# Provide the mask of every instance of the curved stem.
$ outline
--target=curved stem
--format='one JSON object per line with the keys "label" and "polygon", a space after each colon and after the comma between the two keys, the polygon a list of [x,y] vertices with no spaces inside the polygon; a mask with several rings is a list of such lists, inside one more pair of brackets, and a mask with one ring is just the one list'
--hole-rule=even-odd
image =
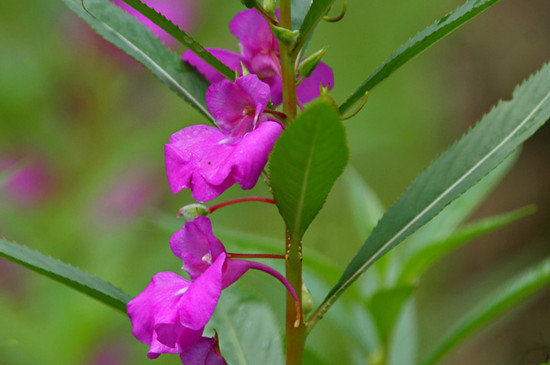
{"label": "curved stem", "polygon": [[208,214],[212,213],[217,210],[226,206],[243,202],[248,202],[252,201],[263,202],[273,204],[276,202],[272,199],[260,197],[243,197],[245,198],[240,198],[231,200],[217,204],[208,208],[207,207]]}
{"label": "curved stem", "polygon": [[301,317],[300,302],[297,294],[292,286],[282,274],[270,267],[264,264],[252,261],[253,262],[249,262],[249,268],[265,272],[279,280],[286,288],[291,296],[294,300],[296,315],[294,325],[296,327],[300,326],[301,321]]}

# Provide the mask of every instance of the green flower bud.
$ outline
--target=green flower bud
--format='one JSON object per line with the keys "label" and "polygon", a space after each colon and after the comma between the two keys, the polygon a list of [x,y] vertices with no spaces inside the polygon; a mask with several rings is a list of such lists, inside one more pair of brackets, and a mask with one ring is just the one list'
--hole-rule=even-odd
{"label": "green flower bud", "polygon": [[285,44],[285,45],[290,46],[294,45],[296,42],[299,32],[298,30],[293,31],[283,27],[276,26],[270,23],[270,27],[273,34],[277,39]]}
{"label": "green flower bud", "polygon": [[306,317],[313,309],[313,301],[310,293],[304,281],[302,281],[302,308],[303,316]]}
{"label": "green flower bud", "polygon": [[206,216],[210,213],[209,212],[207,207],[201,204],[193,203],[195,204],[190,204],[183,207],[178,210],[177,216],[183,218],[187,221],[192,221],[199,216]]}
{"label": "green flower bud", "polygon": [[315,69],[321,60],[325,53],[328,47],[323,47],[322,49],[316,52],[303,60],[298,67],[299,74],[303,77],[309,77]]}
{"label": "green flower bud", "polygon": [[267,13],[274,17],[275,16],[276,6],[275,0],[264,0],[263,3],[263,7],[266,12]]}

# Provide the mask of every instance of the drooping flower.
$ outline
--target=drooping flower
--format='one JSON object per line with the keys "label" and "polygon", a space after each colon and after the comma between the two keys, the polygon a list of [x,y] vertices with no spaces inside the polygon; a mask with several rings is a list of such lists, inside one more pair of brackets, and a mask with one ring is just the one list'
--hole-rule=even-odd
{"label": "drooping flower", "polygon": [[[255,9],[249,9],[237,14],[230,24],[231,33],[238,39],[241,54],[222,49],[208,48],[210,52],[223,63],[242,74],[241,61],[250,72],[257,75],[261,80],[269,85],[271,90],[271,101],[276,106],[282,102],[282,78],[278,42],[271,32],[268,21],[263,18]],[[319,96],[319,85],[332,88],[334,81],[331,68],[324,63],[320,63],[309,77],[303,79],[296,90],[298,103],[303,104],[308,102]],[[221,81],[224,77],[191,51],[187,50],[182,56],[183,60],[194,66],[206,77],[209,82],[214,83]]]}
{"label": "drooping flower", "polygon": [[214,117],[219,128],[202,125],[187,127],[172,135],[165,147],[165,159],[169,186],[174,194],[184,189],[191,189],[195,200],[205,202],[215,198],[236,182],[244,189],[250,189],[255,185],[276,140],[282,131],[282,125],[272,117],[263,114],[269,101],[270,91],[269,86],[261,81],[254,75],[239,77],[233,84],[228,79],[212,85],[208,88],[206,97],[207,107]]}
{"label": "drooping flower", "polygon": [[191,280],[187,280],[174,273],[162,272],[155,275],[150,283],[144,291],[128,303],[127,310],[133,327],[132,332],[137,339],[150,346],[148,358],[156,358],[162,353],[179,354],[184,364],[217,365],[225,364],[225,360],[218,353],[213,339],[202,336],[206,323],[210,320],[219,299],[221,291],[233,283],[249,269],[261,270],[273,276],[283,283],[297,302],[297,297],[293,289],[283,276],[268,266],[255,262],[229,258],[222,243],[213,234],[210,220],[206,217],[201,216],[190,222],[186,222],[181,230],[175,233],[169,242],[174,254],[185,262],[183,268],[189,275]]}

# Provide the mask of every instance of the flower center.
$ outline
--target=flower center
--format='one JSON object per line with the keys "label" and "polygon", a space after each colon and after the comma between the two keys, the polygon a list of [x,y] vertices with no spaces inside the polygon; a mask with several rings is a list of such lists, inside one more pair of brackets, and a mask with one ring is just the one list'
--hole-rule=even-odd
{"label": "flower center", "polygon": [[212,264],[212,256],[211,252],[209,252],[202,257],[202,261],[208,264]]}

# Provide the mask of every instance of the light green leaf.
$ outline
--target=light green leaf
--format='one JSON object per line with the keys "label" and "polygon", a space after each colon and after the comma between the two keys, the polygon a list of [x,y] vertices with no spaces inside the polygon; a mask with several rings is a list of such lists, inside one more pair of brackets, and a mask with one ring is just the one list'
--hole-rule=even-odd
{"label": "light green leaf", "polygon": [[224,291],[217,306],[209,326],[215,329],[219,336],[220,351],[229,364],[246,365],[264,364],[269,365],[280,365],[284,364],[283,355],[283,348],[280,330],[272,310],[267,303],[247,292],[237,284]]}
{"label": "light green leaf", "polygon": [[496,318],[512,308],[531,295],[535,293],[550,283],[550,259],[546,259],[541,263],[527,270],[493,292],[477,306],[456,323],[421,363],[423,365],[427,365],[434,364],[460,343],[487,325],[494,322]]}
{"label": "light green leaf", "polygon": [[387,212],[347,268],[339,281],[328,294],[316,315],[322,315],[352,282],[379,258],[435,216],[451,202],[474,185],[497,166],[522,143],[547,121],[550,116],[550,65],[545,65],[542,69],[514,91],[513,100],[500,103],[484,117],[480,123],[430,165],[409,187],[402,196]]}
{"label": "light green leaf", "polygon": [[349,153],[346,139],[345,130],[335,108],[327,101],[316,101],[288,126],[276,143],[270,157],[269,173],[271,185],[277,206],[289,230],[290,237],[295,242],[300,240],[309,225],[322,207],[335,181],[342,172],[347,162]]}
{"label": "light green leaf", "polygon": [[334,0],[312,0],[311,6],[308,11],[299,29],[299,33],[300,32],[293,50],[293,52],[298,53],[302,48],[310,36],[316,26],[321,19],[329,9],[334,2]]}
{"label": "light green leaf", "polygon": [[349,166],[344,174],[344,181],[346,185],[348,194],[348,201],[350,206],[351,214],[359,233],[363,237],[368,236],[376,225],[379,220],[383,215],[385,210],[380,200],[374,191],[366,183],[359,174],[353,167]]}
{"label": "light green leaf", "polygon": [[205,97],[209,82],[192,67],[183,62],[179,56],[169,51],[153,33],[131,16],[107,0],[85,0],[86,11],[82,6],[81,0],[62,0],[66,5],[80,17],[92,26],[94,30],[107,40],[141,63],[147,68],[173,91],[213,122],[213,118],[206,108]]}
{"label": "light green leaf", "polygon": [[293,30],[299,30],[306,16],[311,5],[313,0],[291,0],[291,21]]}
{"label": "light green leaf", "polygon": [[414,297],[408,300],[403,306],[391,335],[390,343],[387,352],[388,361],[387,362],[388,365],[417,365],[418,339],[418,323],[416,309],[416,302]]}
{"label": "light green leaf", "polygon": [[388,343],[390,335],[396,324],[398,318],[403,309],[404,305],[410,297],[414,289],[414,287],[410,285],[403,286],[379,290],[371,297],[367,304],[370,312],[375,323],[380,337],[385,344]]}
{"label": "light green leaf", "polygon": [[506,214],[496,216],[473,223],[459,230],[446,239],[429,243],[410,257],[404,265],[398,282],[404,283],[408,283],[416,281],[420,275],[436,261],[457,247],[487,233],[508,225],[520,219],[532,214],[536,211],[536,207],[531,205]]}
{"label": "light green leaf", "polygon": [[416,35],[398,49],[362,83],[359,87],[339,108],[340,113],[343,114],[348,110],[369,91],[407,62],[439,40],[463,24],[481,13],[488,8],[499,2],[501,0],[470,0],[460,7],[442,18]]}
{"label": "light green leaf", "polygon": [[131,298],[125,293],[106,282],[88,273],[48,256],[42,254],[27,247],[0,238],[0,256],[50,278],[62,283],[120,311],[126,314],[126,304]]}

